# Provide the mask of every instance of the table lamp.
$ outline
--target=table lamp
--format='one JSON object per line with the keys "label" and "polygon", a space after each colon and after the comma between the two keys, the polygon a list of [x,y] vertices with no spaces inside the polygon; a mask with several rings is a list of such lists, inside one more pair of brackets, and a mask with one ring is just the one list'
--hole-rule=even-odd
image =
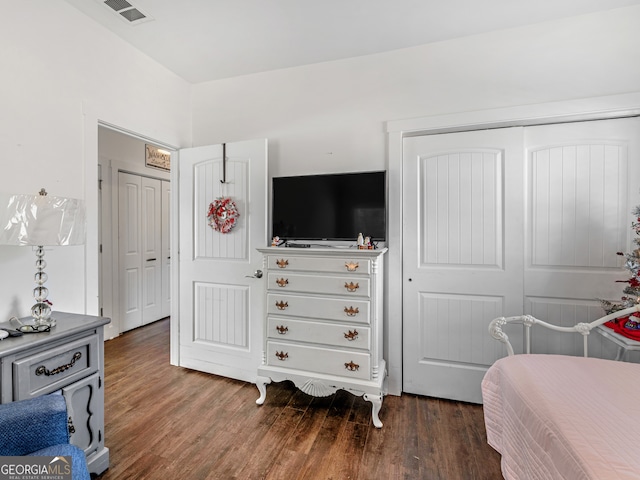
{"label": "table lamp", "polygon": [[36,195],[19,194],[10,196],[6,210],[2,215],[8,219],[0,225],[0,245],[36,246],[36,272],[34,277],[36,285],[33,291],[33,295],[36,302],[31,309],[31,314],[36,325],[43,325],[54,326],[56,321],[51,317],[51,304],[47,301],[48,290],[44,285],[48,277],[44,270],[46,266],[44,258],[44,246],[60,246],[85,244],[85,217],[84,202],[78,199],[48,196],[44,188]]}

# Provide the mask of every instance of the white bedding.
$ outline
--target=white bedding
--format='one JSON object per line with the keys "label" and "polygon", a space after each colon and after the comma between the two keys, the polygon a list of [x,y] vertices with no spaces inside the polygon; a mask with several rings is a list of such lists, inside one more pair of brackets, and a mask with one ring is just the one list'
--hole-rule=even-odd
{"label": "white bedding", "polygon": [[488,443],[502,455],[502,472],[506,480],[561,479],[565,480],[582,479],[605,480],[628,479],[640,479],[640,365],[601,359],[555,355],[514,355],[498,360],[487,372],[482,383],[484,412]]}

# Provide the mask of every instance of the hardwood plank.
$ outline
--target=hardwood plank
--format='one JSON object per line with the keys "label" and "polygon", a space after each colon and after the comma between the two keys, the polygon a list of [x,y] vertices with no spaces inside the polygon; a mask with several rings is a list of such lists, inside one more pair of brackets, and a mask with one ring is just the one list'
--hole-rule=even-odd
{"label": "hardwood plank", "polygon": [[[295,392],[278,385],[271,388],[263,405],[259,406],[255,404],[256,395],[252,396],[251,401],[243,401],[246,406],[241,408],[244,413],[238,420],[224,435],[224,443],[220,458],[212,463],[208,478],[253,478],[238,475],[248,462],[262,438],[266,436],[277,420]],[[255,470],[261,470],[261,464],[250,463]],[[263,478],[258,476],[254,478]]]}
{"label": "hardwood plank", "polygon": [[320,397],[316,398],[300,393],[306,396],[310,401],[292,435],[288,438],[287,442],[272,467],[267,478],[270,480],[291,480],[294,471],[297,478],[301,478],[300,473],[308,459],[309,453],[313,447],[323,426],[325,418],[333,401],[333,397]]}
{"label": "hardwood plank", "polygon": [[293,436],[289,438],[287,445],[287,449],[297,452],[301,452],[305,455],[308,455],[316,440],[319,433],[322,428],[330,407],[333,402],[333,397],[320,397],[316,398],[310,397],[312,399],[295,431]]}
{"label": "hardwood plank", "polygon": [[474,446],[476,453],[473,458],[476,463],[476,467],[479,474],[478,478],[487,479],[498,479],[502,477],[501,468],[501,457],[498,452],[488,445],[482,409],[474,405],[475,408],[463,408],[461,409],[469,438],[469,444]]}
{"label": "hardwood plank", "polygon": [[322,471],[322,478],[345,479],[358,478],[359,470],[360,469],[362,452],[366,443],[367,437],[370,430],[369,425],[360,423],[356,423],[348,421],[335,440],[331,445],[326,457],[327,463]]}
{"label": "hardwood plank", "polygon": [[[332,446],[340,434],[345,425],[350,412],[354,397],[344,391],[339,391],[330,397],[332,401],[323,419],[322,425],[312,445],[305,462],[297,474],[296,478],[303,479],[329,478],[331,477],[324,477],[326,468],[333,460],[329,454]],[[312,411],[311,415],[317,414]]]}
{"label": "hardwood plank", "polygon": [[258,394],[256,385],[169,365],[169,320],[163,320],[127,333],[105,343],[105,442],[110,451],[110,467],[99,480],[130,479],[184,479],[346,480],[411,479],[481,480],[500,479],[500,456],[487,445],[481,406],[411,395],[386,396],[379,416],[385,425],[381,429],[374,428],[371,421],[371,404],[345,391],[323,398],[307,396],[288,381],[267,385],[267,397],[262,407],[255,404]]}
{"label": "hardwood plank", "polygon": [[361,474],[360,478],[387,478],[400,479],[429,478],[431,477],[419,477],[419,465],[415,453],[417,448],[415,436],[417,411],[415,397],[411,395],[402,395],[401,397],[393,396],[385,396],[382,409],[385,413],[382,429],[371,428],[362,458]]}
{"label": "hardwood plank", "polygon": [[304,414],[303,410],[285,407],[271,427],[267,431],[264,436],[252,446],[252,452],[246,459],[246,463],[238,473],[238,478],[249,478],[252,476],[259,478],[265,478],[284,449],[288,439],[292,435]]}

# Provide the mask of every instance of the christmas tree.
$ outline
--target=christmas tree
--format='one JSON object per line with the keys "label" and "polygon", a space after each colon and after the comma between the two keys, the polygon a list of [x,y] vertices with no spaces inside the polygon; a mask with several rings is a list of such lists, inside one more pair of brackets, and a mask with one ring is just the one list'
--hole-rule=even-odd
{"label": "christmas tree", "polygon": [[624,267],[632,274],[628,280],[621,280],[617,282],[628,284],[623,291],[624,295],[619,302],[613,302],[606,300],[600,300],[601,305],[607,314],[613,313],[631,307],[636,306],[640,301],[640,206],[636,206],[632,213],[636,219],[632,223],[632,228],[636,235],[633,242],[636,247],[632,253],[617,252],[617,255],[624,256],[626,260]]}

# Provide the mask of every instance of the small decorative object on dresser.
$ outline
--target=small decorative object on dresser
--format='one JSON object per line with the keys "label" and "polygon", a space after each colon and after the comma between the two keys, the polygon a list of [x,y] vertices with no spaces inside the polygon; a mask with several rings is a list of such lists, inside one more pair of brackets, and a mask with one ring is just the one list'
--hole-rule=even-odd
{"label": "small decorative object on dresser", "polygon": [[301,391],[314,396],[329,396],[341,388],[372,403],[372,421],[377,428],[383,427],[379,415],[383,398],[383,385],[386,369],[383,352],[383,256],[387,250],[341,250],[326,248],[310,248],[292,252],[273,247],[258,250],[264,254],[267,277],[265,333],[262,364],[259,368],[256,384],[260,394],[256,404],[262,405],[266,398],[266,385],[274,381],[291,380]]}

